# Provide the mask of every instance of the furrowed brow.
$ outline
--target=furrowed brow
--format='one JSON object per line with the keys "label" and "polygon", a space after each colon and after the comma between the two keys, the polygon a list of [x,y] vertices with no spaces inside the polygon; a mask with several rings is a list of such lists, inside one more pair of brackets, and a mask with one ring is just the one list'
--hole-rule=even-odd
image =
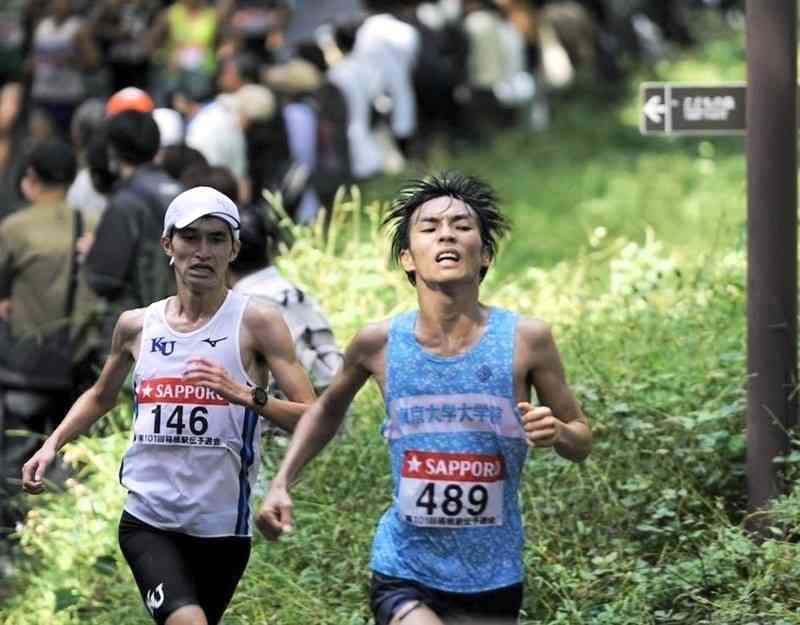
{"label": "furrowed brow", "polygon": [[434,216],[423,216],[425,217],[421,217],[416,221],[419,223],[431,223],[435,224],[440,222],[441,218]]}
{"label": "furrowed brow", "polygon": [[471,220],[474,216],[469,212],[464,212],[442,217],[434,215],[423,216],[418,219],[418,223],[439,223],[444,220],[445,220],[451,223],[458,221]]}
{"label": "furrowed brow", "polygon": [[468,220],[472,220],[473,216],[470,212],[464,212],[452,216],[448,219],[452,222]]}

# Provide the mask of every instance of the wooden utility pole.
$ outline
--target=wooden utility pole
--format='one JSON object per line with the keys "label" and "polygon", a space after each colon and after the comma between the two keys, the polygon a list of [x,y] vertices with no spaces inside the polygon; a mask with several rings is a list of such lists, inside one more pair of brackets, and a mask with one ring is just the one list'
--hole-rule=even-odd
{"label": "wooden utility pole", "polygon": [[[797,382],[797,226],[797,5],[795,0],[746,0],[747,89],[746,114],[748,229],[747,326],[747,478],[750,508],[754,511],[765,509],[772,498],[785,490],[774,458],[787,453],[789,446],[787,429],[796,423],[797,403],[795,397]],[[763,525],[763,517],[756,516],[751,526],[755,529]]]}

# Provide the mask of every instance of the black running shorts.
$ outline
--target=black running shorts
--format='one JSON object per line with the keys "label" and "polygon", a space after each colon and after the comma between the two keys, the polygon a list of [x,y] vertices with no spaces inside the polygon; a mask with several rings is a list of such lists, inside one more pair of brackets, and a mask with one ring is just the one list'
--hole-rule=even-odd
{"label": "black running shorts", "polygon": [[238,536],[214,538],[197,537],[177,532],[158,529],[143,522],[124,510],[119,525],[119,541],[122,552],[131,569],[146,607],[158,625],[163,625],[172,612],[186,605],[198,605],[203,609],[209,624],[213,625],[219,622],[249,561],[251,538]]}
{"label": "black running shorts", "polygon": [[388,625],[398,612],[406,606],[416,603],[424,605],[435,613],[447,624],[464,622],[497,625],[517,625],[523,594],[523,587],[521,583],[484,592],[467,594],[446,592],[429,587],[415,581],[387,576],[373,571],[370,586],[370,605],[377,625]]}

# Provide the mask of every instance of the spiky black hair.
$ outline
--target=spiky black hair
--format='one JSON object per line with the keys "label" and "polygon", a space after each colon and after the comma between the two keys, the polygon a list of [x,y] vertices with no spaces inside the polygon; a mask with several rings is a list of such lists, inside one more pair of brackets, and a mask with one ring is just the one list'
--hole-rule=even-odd
{"label": "spiky black hair", "polygon": [[[491,186],[478,178],[455,171],[445,171],[425,178],[408,181],[400,190],[383,221],[382,225],[391,229],[390,261],[397,266],[403,251],[409,248],[411,219],[415,211],[426,202],[441,197],[450,197],[461,201],[475,212],[479,222],[480,234],[484,248],[492,260],[496,255],[498,239],[510,229],[510,220],[499,211],[497,195]],[[405,272],[412,285],[416,283],[415,272]],[[481,279],[485,276],[487,268],[482,268]]]}

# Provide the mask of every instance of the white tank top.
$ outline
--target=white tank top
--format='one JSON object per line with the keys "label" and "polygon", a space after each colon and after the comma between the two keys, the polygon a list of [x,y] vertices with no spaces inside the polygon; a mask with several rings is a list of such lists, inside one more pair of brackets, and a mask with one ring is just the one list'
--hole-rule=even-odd
{"label": "white tank top", "polygon": [[176,332],[167,323],[165,315],[167,299],[155,302],[146,309],[139,356],[133,375],[134,390],[133,441],[122,461],[119,481],[129,490],[125,510],[145,522],[160,528],[203,537],[251,535],[250,495],[260,467],[261,417],[255,411],[233,404],[207,388],[184,383],[182,377],[190,357],[201,356],[214,360],[226,368],[233,379],[243,384],[254,385],[242,364],[239,342],[241,322],[249,297],[229,291],[222,306],[204,327],[185,333]]}

